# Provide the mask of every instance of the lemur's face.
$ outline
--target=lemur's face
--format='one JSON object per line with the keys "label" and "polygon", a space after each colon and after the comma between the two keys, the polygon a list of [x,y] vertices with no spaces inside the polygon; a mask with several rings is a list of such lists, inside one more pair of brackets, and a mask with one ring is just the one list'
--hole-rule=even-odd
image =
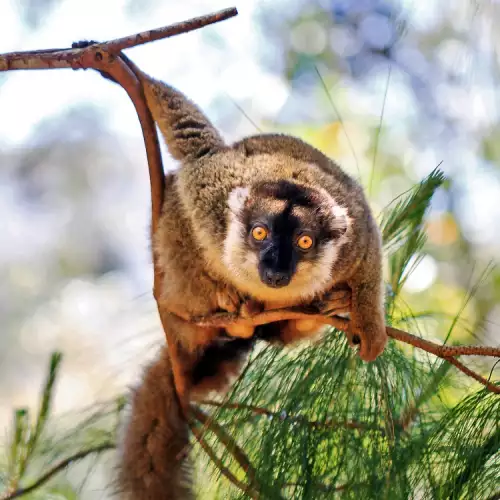
{"label": "lemur's face", "polygon": [[231,219],[229,224],[224,255],[225,264],[236,274],[238,283],[253,295],[263,300],[280,300],[286,297],[305,297],[313,295],[331,280],[333,266],[347,226],[345,210],[338,206],[327,194],[289,181],[259,183],[249,188],[236,188],[230,196]]}

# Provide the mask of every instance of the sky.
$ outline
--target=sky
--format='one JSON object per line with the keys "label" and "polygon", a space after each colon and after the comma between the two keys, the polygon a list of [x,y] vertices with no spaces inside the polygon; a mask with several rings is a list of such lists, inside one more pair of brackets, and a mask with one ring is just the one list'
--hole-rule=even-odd
{"label": "sky", "polygon": [[[65,0],[49,15],[41,28],[34,32],[23,26],[17,14],[16,0],[0,0],[2,14],[0,18],[0,52],[61,47],[69,47],[73,41],[88,39],[106,40],[173,23],[235,5],[240,13],[237,17],[202,30],[138,47],[127,52],[142,69],[179,87],[204,109],[222,91],[238,102],[252,97],[252,104],[269,117],[274,117],[289,96],[287,85],[281,78],[263,69],[257,58],[257,50],[262,49],[261,35],[256,27],[254,15],[258,7],[271,4],[286,15],[293,11],[293,0],[250,0],[231,2],[226,0],[157,2],[154,7],[130,16],[126,11],[127,0],[89,0],[84,3],[73,0]],[[0,121],[0,141],[9,144],[21,144],[29,135],[36,123],[78,102],[90,102],[103,108],[111,117],[112,127],[118,132],[130,135],[136,134],[137,123],[131,108],[123,105],[124,99],[114,86],[89,71],[55,70],[10,72],[0,96],[0,109],[9,119]],[[416,27],[431,25],[438,4],[431,0],[416,2],[406,1]],[[219,45],[205,43],[210,36],[225,41],[222,52]],[[395,101],[406,98],[394,85],[390,92]],[[18,101],[21,94],[23,98],[21,110]],[[204,80],[201,86],[197,74]]]}

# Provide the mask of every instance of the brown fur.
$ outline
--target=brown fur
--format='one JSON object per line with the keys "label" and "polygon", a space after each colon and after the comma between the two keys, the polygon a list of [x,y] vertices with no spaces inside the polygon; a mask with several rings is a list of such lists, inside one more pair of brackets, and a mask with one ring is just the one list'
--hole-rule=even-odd
{"label": "brown fur", "polygon": [[191,478],[190,469],[184,457],[189,443],[188,430],[183,416],[177,403],[169,354],[165,347],[157,361],[147,368],[142,384],[135,391],[132,398],[132,409],[130,419],[126,424],[125,438],[122,444],[120,470],[118,480],[120,490],[124,492],[123,498],[129,500],[188,500],[194,498],[191,491]]}
{"label": "brown fur", "polygon": [[[296,138],[278,135],[264,135],[247,138],[231,146],[226,146],[215,128],[199,109],[178,91],[145,75],[131,64],[142,83],[149,108],[164,137],[170,152],[181,164],[180,169],[166,176],[166,196],[159,228],[154,237],[154,248],[165,277],[160,299],[164,308],[172,313],[167,319],[166,329],[174,339],[179,364],[173,366],[166,352],[149,370],[134,398],[131,419],[127,427],[122,462],[121,483],[131,498],[142,500],[169,498],[190,498],[182,473],[182,465],[175,456],[188,439],[180,408],[214,390],[223,391],[239,369],[250,344],[237,338],[229,360],[221,363],[205,377],[193,376],[205,352],[210,352],[210,356],[228,352],[219,342],[224,331],[214,328],[201,328],[189,323],[190,316],[207,315],[220,310],[238,311],[248,298],[263,302],[268,307],[299,304],[323,297],[328,304],[328,290],[347,286],[352,290],[351,333],[361,338],[360,355],[366,361],[375,359],[383,350],[386,342],[383,309],[380,235],[360,186],[321,152]],[[272,290],[239,274],[238,268],[230,268],[227,263],[238,253],[238,221],[257,183],[277,181],[285,179],[315,190],[328,209],[336,207],[346,213],[342,243],[335,248],[335,265],[320,277],[313,263],[303,265],[289,287]],[[296,322],[278,324],[282,342],[289,343],[317,332],[321,325]],[[253,331],[228,330],[229,335],[248,337]],[[332,304],[351,304],[345,297],[331,299]],[[173,371],[180,401],[173,389]]]}
{"label": "brown fur", "polygon": [[[368,362],[374,359],[384,350],[386,340],[383,301],[381,240],[379,231],[365,198],[362,188],[333,162],[316,149],[296,138],[277,135],[262,135],[245,139],[230,147],[213,145],[208,153],[193,161],[185,160],[181,168],[175,174],[175,196],[170,191],[171,204],[180,201],[184,216],[181,223],[192,228],[191,238],[184,238],[178,242],[184,256],[191,260],[195,254],[205,272],[209,269],[216,281],[232,285],[239,291],[269,303],[275,300],[285,303],[288,295],[290,306],[314,298],[313,294],[308,297],[300,290],[300,297],[293,296],[289,287],[280,290],[279,294],[270,289],[268,296],[262,295],[260,282],[252,286],[238,280],[225,266],[223,257],[230,213],[227,201],[233,189],[243,186],[251,186],[259,182],[292,179],[303,185],[322,189],[332,196],[338,206],[346,208],[350,223],[344,243],[339,247],[331,279],[321,291],[325,292],[336,285],[347,283],[352,291],[352,305],[351,316],[352,332],[361,338],[360,357]],[[145,88],[149,105],[156,120],[168,113],[163,84],[151,81]],[[168,279],[164,294],[178,301],[178,289]],[[162,228],[167,237],[162,240],[161,248],[164,252],[172,235],[169,216],[168,229]],[[167,258],[172,268],[166,273],[179,274],[178,261]],[[196,128],[179,135],[181,143],[201,129]],[[207,119],[203,126],[212,127]],[[197,302],[190,297],[190,304]],[[208,299],[208,291],[202,295]],[[173,137],[165,134],[166,140]]]}

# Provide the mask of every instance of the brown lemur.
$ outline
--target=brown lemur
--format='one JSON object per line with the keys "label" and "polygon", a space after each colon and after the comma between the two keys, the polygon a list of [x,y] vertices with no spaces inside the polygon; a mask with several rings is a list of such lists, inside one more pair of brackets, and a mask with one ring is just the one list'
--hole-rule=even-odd
{"label": "brown lemur", "polygon": [[177,170],[166,175],[165,201],[158,230],[152,240],[163,278],[160,302],[168,313],[165,332],[176,340],[177,362],[165,348],[159,359],[146,370],[144,381],[133,394],[131,415],[126,427],[122,446],[119,483],[126,498],[142,500],[193,499],[185,453],[188,442],[188,431],[182,408],[213,390],[222,391],[239,370],[245,355],[257,338],[278,339],[285,344],[317,333],[323,325],[313,320],[287,321],[255,328],[236,326],[225,329],[200,327],[188,321],[191,317],[208,315],[220,311],[239,311],[257,302],[268,308],[306,304],[318,300],[329,313],[350,311],[350,337],[358,336],[360,343],[359,356],[366,361],[374,360],[384,349],[387,339],[385,331],[382,279],[382,259],[380,234],[361,187],[336,164],[316,149],[296,138],[284,135],[256,135],[228,146],[206,116],[179,91],[146,75],[124,56],[120,56],[127,62],[140,81],[151,113],[165,139],[169,152],[181,164]]}

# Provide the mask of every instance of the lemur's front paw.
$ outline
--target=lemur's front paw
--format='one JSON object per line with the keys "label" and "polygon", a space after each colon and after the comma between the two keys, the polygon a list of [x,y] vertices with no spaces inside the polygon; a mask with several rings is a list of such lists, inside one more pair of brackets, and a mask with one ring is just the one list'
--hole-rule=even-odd
{"label": "lemur's front paw", "polygon": [[329,316],[350,312],[351,308],[351,290],[347,288],[333,288],[312,302],[311,306],[317,308],[318,314],[321,314]]}
{"label": "lemur's front paw", "polygon": [[258,314],[264,311],[265,305],[261,302],[257,301],[253,299],[247,299],[241,304],[240,308],[239,313],[242,318],[249,318]]}
{"label": "lemur's front paw", "polygon": [[386,346],[388,338],[385,327],[384,325],[378,325],[371,323],[358,328],[355,324],[347,333],[347,337],[351,346],[359,345],[359,355],[361,359],[367,362],[374,361],[384,350]]}
{"label": "lemur's front paw", "polygon": [[236,313],[243,318],[249,318],[263,311],[265,307],[263,303],[244,295],[240,293],[234,288],[228,285],[222,285],[217,291],[217,304],[219,309],[232,313]]}
{"label": "lemur's front paw", "polygon": [[239,312],[241,305],[244,301],[244,299],[239,293],[236,289],[228,285],[221,285],[217,290],[216,294],[217,304],[218,308],[225,311],[232,313]]}
{"label": "lemur's front paw", "polygon": [[[263,307],[260,303],[241,294],[234,288],[228,285],[222,285],[217,291],[217,302],[218,308],[231,313],[237,313],[240,318],[248,318],[262,311]],[[229,336],[243,338],[249,338],[253,336],[254,330],[254,325],[235,324],[233,325],[228,325],[225,329]]]}

